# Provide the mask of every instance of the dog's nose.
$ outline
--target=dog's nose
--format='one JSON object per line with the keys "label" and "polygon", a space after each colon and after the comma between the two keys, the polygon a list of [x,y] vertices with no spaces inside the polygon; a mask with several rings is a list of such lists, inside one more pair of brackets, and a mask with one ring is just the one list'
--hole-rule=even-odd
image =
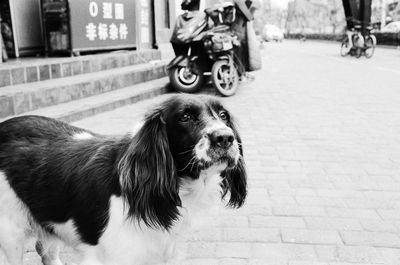
{"label": "dog's nose", "polygon": [[235,139],[232,131],[224,130],[217,130],[210,133],[209,137],[212,144],[222,148],[229,148],[232,144],[234,140]]}

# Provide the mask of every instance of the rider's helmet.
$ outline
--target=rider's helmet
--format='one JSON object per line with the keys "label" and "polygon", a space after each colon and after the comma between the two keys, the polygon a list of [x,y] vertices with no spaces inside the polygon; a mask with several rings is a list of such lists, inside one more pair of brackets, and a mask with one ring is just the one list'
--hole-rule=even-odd
{"label": "rider's helmet", "polygon": [[181,4],[181,8],[182,10],[191,11],[196,11],[200,9],[200,0],[183,0]]}

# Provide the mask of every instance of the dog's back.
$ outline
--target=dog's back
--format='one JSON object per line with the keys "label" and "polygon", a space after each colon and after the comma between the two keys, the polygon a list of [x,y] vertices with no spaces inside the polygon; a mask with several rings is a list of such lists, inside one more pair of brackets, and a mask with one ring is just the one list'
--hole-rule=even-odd
{"label": "dog's back", "polygon": [[68,147],[68,141],[72,142],[82,136],[89,138],[98,137],[97,135],[86,130],[69,125],[60,121],[45,117],[39,116],[22,116],[3,121],[0,125],[0,170],[4,170],[19,167],[26,166],[25,170],[30,170],[39,165],[41,160],[52,154],[47,151],[56,144],[62,144]]}
{"label": "dog's back", "polygon": [[76,134],[80,133],[89,132],[84,130],[50,118],[39,116],[22,116],[13,118],[0,123],[0,145],[5,144],[10,141],[22,141],[39,140],[43,141],[52,140],[69,137],[71,137]]}

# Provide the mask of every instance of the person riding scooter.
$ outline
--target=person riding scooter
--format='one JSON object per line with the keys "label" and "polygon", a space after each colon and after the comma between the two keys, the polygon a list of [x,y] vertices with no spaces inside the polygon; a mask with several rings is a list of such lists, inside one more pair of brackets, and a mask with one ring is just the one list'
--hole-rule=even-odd
{"label": "person riding scooter", "polygon": [[234,4],[228,1],[224,1],[213,6],[203,11],[199,11],[199,1],[184,0],[182,4],[185,13],[181,15],[177,18],[175,27],[171,38],[171,42],[176,56],[167,67],[172,87],[178,91],[191,93],[196,91],[201,88],[206,76],[210,76],[214,86],[222,95],[229,96],[235,94],[239,80],[237,68],[238,64],[234,55],[233,49],[235,45],[239,45],[237,38],[232,31],[230,25],[234,22],[236,11]]}
{"label": "person riding scooter", "polygon": [[170,40],[173,48],[176,55],[181,54],[187,52],[189,46],[188,44],[191,40],[195,36],[208,24],[205,18],[205,13],[199,11],[200,5],[200,0],[183,0],[181,4],[181,8],[185,13],[177,17],[173,33]]}

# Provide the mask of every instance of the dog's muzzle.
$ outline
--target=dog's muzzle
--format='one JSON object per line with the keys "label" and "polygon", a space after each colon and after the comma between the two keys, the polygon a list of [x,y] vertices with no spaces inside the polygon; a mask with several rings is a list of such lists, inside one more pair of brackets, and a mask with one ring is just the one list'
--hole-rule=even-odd
{"label": "dog's muzzle", "polygon": [[234,135],[231,129],[227,127],[222,129],[216,130],[212,132],[208,135],[211,145],[212,146],[216,148],[227,149],[231,147],[235,139]]}
{"label": "dog's muzzle", "polygon": [[222,125],[210,127],[204,132],[203,136],[195,147],[195,153],[197,160],[205,166],[210,166],[214,164],[223,163],[227,163],[228,166],[231,167],[235,166],[239,159],[240,155],[239,149],[239,145],[233,132],[231,128],[227,127],[224,123]]}

